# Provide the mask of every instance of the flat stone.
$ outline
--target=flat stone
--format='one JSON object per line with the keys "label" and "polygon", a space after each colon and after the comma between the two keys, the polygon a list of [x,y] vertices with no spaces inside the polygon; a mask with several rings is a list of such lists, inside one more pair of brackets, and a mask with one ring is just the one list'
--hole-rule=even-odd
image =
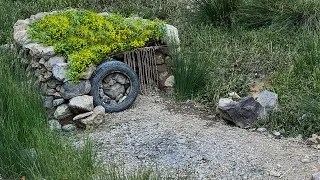
{"label": "flat stone", "polygon": [[71,99],[70,98],[69,105],[69,106],[74,113],[78,114],[80,113],[92,111],[94,107],[93,102],[93,98],[92,96],[84,95],[82,96],[78,96]]}
{"label": "flat stone", "polygon": [[57,99],[53,100],[53,106],[55,107],[60,105],[66,102],[65,101],[65,100],[61,98],[62,99]]}
{"label": "flat stone", "polygon": [[61,129],[61,123],[60,125],[59,121],[55,120],[49,120],[48,124],[49,122],[49,129],[53,131],[60,131]]}
{"label": "flat stone", "polygon": [[265,90],[260,93],[259,94],[256,101],[260,103],[265,109],[267,113],[270,113],[278,109],[278,95],[275,93],[268,91]]}
{"label": "flat stone", "polygon": [[85,118],[78,120],[87,127],[90,126],[96,126],[102,124],[104,121],[106,116],[105,111],[105,110],[102,106],[98,106],[94,108],[93,113],[93,114]]}
{"label": "flat stone", "polygon": [[58,106],[54,114],[55,119],[60,120],[67,118],[72,116],[73,114],[67,104],[63,104],[59,106]]}
{"label": "flat stone", "polygon": [[267,129],[262,127],[258,128],[257,127],[256,131],[261,133],[266,132],[267,132]]}
{"label": "flat stone", "polygon": [[76,130],[76,126],[73,124],[65,124],[67,125],[63,125],[62,128],[63,131],[68,132],[75,131]]}
{"label": "flat stone", "polygon": [[45,103],[44,104],[45,108],[50,109],[53,107],[53,99],[55,99],[51,96],[47,96],[45,99]]}
{"label": "flat stone", "polygon": [[93,111],[89,112],[81,114],[78,115],[73,118],[73,121],[76,121],[87,117],[93,114]]}
{"label": "flat stone", "polygon": [[60,93],[63,98],[66,99],[70,99],[75,97],[84,95],[89,93],[91,89],[91,85],[89,80],[82,80],[78,83],[74,83],[69,81],[63,84],[61,87]]}
{"label": "flat stone", "polygon": [[32,21],[35,21],[42,18],[46,16],[46,14],[49,14],[46,12],[40,12],[34,15],[31,15],[29,19]]}
{"label": "flat stone", "polygon": [[66,61],[64,57],[57,56],[53,56],[55,57],[51,57],[45,64],[45,68],[46,66],[47,70],[52,71],[54,66],[58,64],[61,64],[59,65],[64,64],[65,66],[66,62]]}
{"label": "flat stone", "polygon": [[55,54],[53,46],[50,46],[46,47],[41,44],[33,44],[30,48],[30,55],[34,57],[35,58],[42,58],[49,59],[49,58],[54,56]]}
{"label": "flat stone", "polygon": [[60,81],[65,82],[67,80],[67,76],[66,74],[68,66],[68,64],[66,63],[58,63],[54,65],[52,69],[52,71],[54,78]]}

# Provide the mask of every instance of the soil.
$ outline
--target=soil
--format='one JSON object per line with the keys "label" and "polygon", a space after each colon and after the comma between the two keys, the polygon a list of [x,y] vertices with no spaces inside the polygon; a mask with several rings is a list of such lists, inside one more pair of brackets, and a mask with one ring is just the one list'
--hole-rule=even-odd
{"label": "soil", "polygon": [[242,129],[231,125],[222,120],[215,114],[215,110],[202,107],[192,102],[178,104],[157,95],[144,96],[140,95],[132,107],[124,112],[109,114],[104,124],[97,129],[78,133],[78,140],[74,145],[79,145],[83,142],[84,136],[88,135],[93,139],[99,160],[107,165],[113,163],[120,165],[130,173],[142,167],[156,168],[162,175],[166,175],[176,179],[279,179],[298,180],[309,179],[313,173],[320,171],[320,151],[309,147],[302,140],[286,138],[277,139],[271,134]]}

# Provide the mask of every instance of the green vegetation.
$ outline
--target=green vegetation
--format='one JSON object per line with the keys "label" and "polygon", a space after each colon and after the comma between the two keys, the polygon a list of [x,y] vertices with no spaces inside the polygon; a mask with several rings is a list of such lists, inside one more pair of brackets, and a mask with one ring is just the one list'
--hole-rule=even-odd
{"label": "green vegetation", "polygon": [[0,175],[6,177],[12,177],[9,179],[17,179],[25,175],[29,179],[39,179],[43,178],[48,179],[89,179],[96,170],[95,161],[90,141],[87,142],[83,149],[78,150],[69,144],[58,140],[59,136],[48,129],[48,122],[45,110],[44,110],[42,101],[40,100],[31,77],[25,73],[25,67],[21,66],[17,56],[13,53],[3,49],[0,49],[1,56],[0,59],[1,64],[0,71],[1,78],[0,83],[0,145]]}
{"label": "green vegetation", "polygon": [[131,18],[126,18],[118,14],[111,14],[107,17],[88,11],[69,10],[46,16],[30,25],[29,34],[33,40],[48,45],[54,46],[55,51],[60,54],[67,56],[70,63],[68,71],[68,79],[77,82],[82,76],[87,67],[94,65],[99,65],[105,57],[115,53],[120,53],[143,47],[150,41],[159,41],[166,33],[164,22],[157,20],[153,21],[140,19],[136,20]]}

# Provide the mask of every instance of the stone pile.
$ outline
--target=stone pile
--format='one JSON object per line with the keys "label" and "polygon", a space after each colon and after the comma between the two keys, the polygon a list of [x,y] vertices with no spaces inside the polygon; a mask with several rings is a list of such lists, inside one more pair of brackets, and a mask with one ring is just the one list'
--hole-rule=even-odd
{"label": "stone pile", "polygon": [[[66,73],[68,67],[68,63],[66,58],[56,54],[53,47],[34,42],[29,38],[27,33],[28,27],[31,23],[51,13],[42,12],[23,20],[18,20],[14,26],[14,38],[21,62],[28,65],[27,70],[29,73],[34,75],[37,79],[41,95],[45,102],[44,106],[49,110],[51,118],[56,121],[51,121],[52,127],[60,127],[54,123],[58,120],[62,125],[66,122],[70,123],[79,123],[85,127],[89,126],[98,125],[103,122],[105,115],[105,109],[101,106],[94,106],[93,101],[93,97],[89,95],[91,90],[90,78],[97,67],[88,67],[78,83],[75,83],[68,80]],[[104,101],[112,104],[121,103],[130,91],[130,83],[128,79],[121,74],[115,73],[105,78],[100,87],[100,96]],[[159,79],[162,81],[158,83],[160,90],[167,86],[173,86],[172,77],[168,61],[169,55],[161,51],[157,51],[158,71]],[[166,41],[177,41],[177,29],[172,26],[168,25],[168,33],[173,32],[165,37]],[[170,82],[166,82],[169,77]]]}

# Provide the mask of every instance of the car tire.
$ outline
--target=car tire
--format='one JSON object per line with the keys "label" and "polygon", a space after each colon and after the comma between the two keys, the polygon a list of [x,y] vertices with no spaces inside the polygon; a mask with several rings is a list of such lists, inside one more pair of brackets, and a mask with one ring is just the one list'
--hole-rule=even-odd
{"label": "car tire", "polygon": [[[93,98],[93,101],[95,106],[99,106],[100,105],[104,107],[106,112],[119,112],[124,110],[130,107],[136,99],[138,95],[139,91],[139,80],[137,75],[132,68],[125,63],[118,61],[107,61],[99,65],[91,78],[91,93],[90,93]],[[115,74],[113,73],[121,74],[125,76],[129,81],[130,86],[130,90],[123,101],[117,104],[109,104],[103,101],[101,97],[99,92],[101,85],[102,87],[102,82],[108,75]]]}

